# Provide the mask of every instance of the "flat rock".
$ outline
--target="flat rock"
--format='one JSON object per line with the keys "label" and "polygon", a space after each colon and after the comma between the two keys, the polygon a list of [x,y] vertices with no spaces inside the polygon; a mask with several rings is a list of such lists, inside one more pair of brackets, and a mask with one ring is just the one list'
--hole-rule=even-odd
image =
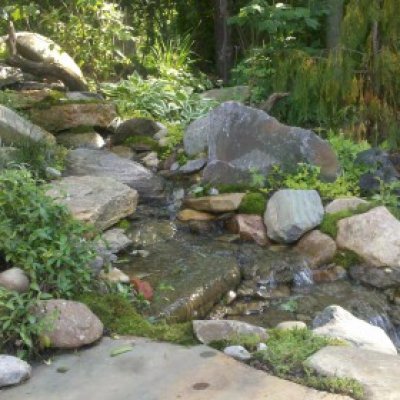
{"label": "flat rock", "polygon": [[106,248],[113,253],[116,254],[124,250],[132,244],[132,240],[126,235],[124,230],[119,228],[115,228],[105,231],[102,235],[102,239],[105,243]]}
{"label": "flat rock", "polygon": [[54,348],[69,349],[78,348],[85,345],[91,344],[101,338],[103,333],[103,325],[99,319],[91,311],[86,305],[75,301],[58,299],[52,300],[41,301],[36,312],[39,318],[44,318],[49,321],[49,324],[42,333],[49,341],[50,347]]}
{"label": "flat rock", "polygon": [[19,293],[23,293],[28,291],[30,283],[29,279],[23,270],[17,267],[13,267],[4,271],[4,272],[0,273],[0,286],[9,290],[15,291]]}
{"label": "flat rock", "polygon": [[285,189],[275,192],[268,202],[264,216],[264,220],[269,238],[280,243],[293,243],[303,235],[317,226],[321,223],[324,215],[324,211],[320,197],[317,191],[313,190],[300,190]]}
{"label": "flat rock", "polygon": [[223,350],[224,354],[235,359],[239,361],[247,361],[251,359],[252,358],[251,354],[242,346],[237,345],[233,346],[229,346],[227,347]]}
{"label": "flat rock", "polygon": [[394,345],[388,336],[382,329],[356,317],[346,310],[339,306],[329,306],[313,320],[313,332],[318,335],[327,336],[344,340],[348,342],[353,346],[361,349],[370,350],[382,353],[396,355],[397,351]]}
{"label": "flat rock", "polygon": [[347,197],[345,198],[338,198],[334,200],[325,206],[325,212],[329,214],[338,213],[336,212],[351,210],[356,210],[359,206],[368,204],[368,202],[367,201],[357,197]]}
{"label": "flat rock", "polygon": [[52,144],[55,143],[55,139],[53,135],[40,127],[32,123],[10,109],[0,104],[0,139],[3,144],[17,144],[22,141],[30,140],[34,142],[45,141]]}
{"label": "flat rock", "polygon": [[118,156],[110,152],[103,150],[77,149],[69,152],[67,159],[67,174],[77,176],[88,175],[100,177],[109,177],[127,185],[138,191],[141,197],[148,198],[160,198],[163,193],[164,185],[163,180],[138,163]]}
{"label": "flat rock", "polygon": [[337,249],[336,243],[330,236],[325,234],[318,230],[313,230],[302,237],[296,246],[295,250],[304,255],[310,260],[310,266],[317,267],[330,263],[333,259],[336,253]]}
{"label": "flat rock", "polygon": [[245,194],[243,193],[231,193],[227,194],[223,194],[214,196],[201,197],[197,198],[186,198],[184,201],[184,206],[199,211],[203,211],[215,213],[221,213],[235,211],[238,209]]}
{"label": "flat rock", "polygon": [[230,320],[193,320],[193,328],[196,336],[199,341],[205,344],[208,344],[214,341],[227,340],[241,336],[258,336],[261,342],[266,340],[268,336],[266,329],[240,321]]}
{"label": "flat rock", "polygon": [[0,355],[0,388],[8,386],[16,385],[30,378],[31,374],[31,366],[27,363],[19,358],[7,355]]}
{"label": "flat rock", "polygon": [[58,132],[83,126],[107,128],[117,116],[116,108],[113,103],[96,100],[98,101],[60,104],[49,105],[49,107],[37,108],[33,108],[29,110],[29,116],[32,122],[51,132]]}
{"label": "flat rock", "polygon": [[55,199],[59,203],[68,207],[74,217],[79,220],[93,224],[97,229],[104,230],[112,226],[122,219],[134,213],[138,202],[138,195],[136,191],[112,178],[91,176],[72,176],[50,183],[47,194]]}
{"label": "flat rock", "polygon": [[353,279],[362,283],[382,290],[384,289],[400,287],[400,268],[391,268],[387,267],[385,268],[373,267],[366,265],[355,265],[350,268],[350,275]]}
{"label": "flat rock", "polygon": [[212,214],[200,211],[198,211],[190,209],[182,209],[177,215],[177,219],[183,222],[192,221],[214,221],[216,218],[216,216]]}
{"label": "flat rock", "polygon": [[264,224],[263,218],[259,215],[243,214],[236,214],[230,219],[225,223],[226,228],[233,234],[239,234],[241,239],[245,241],[253,241],[261,246],[265,246],[270,243],[267,234],[266,228]]}
{"label": "flat rock", "polygon": [[68,148],[82,148],[99,149],[105,146],[105,141],[101,135],[94,131],[83,133],[62,133],[56,136],[57,143],[62,145]]}
{"label": "flat rock", "polygon": [[395,218],[385,207],[377,207],[368,212],[343,219],[338,222],[338,232],[336,240],[338,247],[344,249],[353,251],[357,254],[369,264],[376,267],[386,266],[396,268],[400,268],[400,221]]}
{"label": "flat rock", "polygon": [[47,64],[55,64],[60,72],[53,74],[59,79],[63,81],[70,90],[87,90],[87,84],[79,67],[69,55],[65,52],[53,41],[46,37],[36,33],[28,32],[17,32],[17,50],[20,55],[30,60],[38,62],[43,62]]}
{"label": "flat rock", "polygon": [[242,105],[236,102],[225,102],[202,118],[189,125],[185,133],[184,140],[185,151],[190,155],[204,151],[204,147],[208,147],[208,158],[211,163],[204,169],[203,180],[213,184],[238,183],[237,176],[244,172],[242,183],[246,183],[245,176],[249,179],[253,170],[265,176],[271,171],[274,165],[279,165],[284,172],[292,172],[296,167],[298,163],[306,163],[320,167],[322,178],[333,180],[338,176],[339,164],[334,152],[328,143],[309,130],[284,125],[263,111]]}
{"label": "flat rock", "polygon": [[357,380],[364,387],[365,393],[365,400],[400,400],[400,357],[376,352],[345,347],[328,346],[322,349],[313,355],[306,361],[307,365],[315,370],[321,375],[342,378],[351,378]]}
{"label": "flat rock", "polygon": [[[130,338],[115,340],[104,338],[100,344],[91,348],[63,355],[55,355],[50,365],[39,364],[35,369],[35,378],[22,386],[5,390],[0,393],[6,400],[78,400],[87,399],[110,400],[126,400],[132,398],[143,400],[175,400],[179,399],[190,400],[242,400],[246,399],[259,400],[352,400],[348,397],[320,392],[297,384],[274,377],[249,367],[215,350],[203,345],[190,347],[183,347],[165,343],[152,342],[144,339]],[[109,357],[113,350],[132,345],[133,350],[115,357]],[[57,373],[62,367],[67,373]]]}

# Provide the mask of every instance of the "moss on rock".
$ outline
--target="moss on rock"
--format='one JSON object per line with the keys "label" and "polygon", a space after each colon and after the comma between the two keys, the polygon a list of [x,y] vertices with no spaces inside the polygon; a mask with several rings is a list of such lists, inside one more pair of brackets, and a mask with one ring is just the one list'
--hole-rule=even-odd
{"label": "moss on rock", "polygon": [[265,211],[266,205],[266,199],[263,194],[259,193],[249,193],[244,196],[239,208],[239,213],[248,214],[252,214],[263,215]]}

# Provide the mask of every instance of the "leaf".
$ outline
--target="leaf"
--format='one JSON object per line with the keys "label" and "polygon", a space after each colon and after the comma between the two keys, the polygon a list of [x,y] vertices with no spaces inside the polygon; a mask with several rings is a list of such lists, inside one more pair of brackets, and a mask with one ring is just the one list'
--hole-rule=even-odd
{"label": "leaf", "polygon": [[110,357],[115,357],[125,353],[128,352],[132,351],[134,349],[133,345],[126,345],[124,346],[123,346],[113,349],[110,354]]}

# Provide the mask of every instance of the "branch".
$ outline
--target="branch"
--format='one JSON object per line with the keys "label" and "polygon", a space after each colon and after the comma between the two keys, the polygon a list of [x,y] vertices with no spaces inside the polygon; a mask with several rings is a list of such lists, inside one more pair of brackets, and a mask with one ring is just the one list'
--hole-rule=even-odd
{"label": "branch", "polygon": [[259,105],[258,108],[268,113],[271,111],[275,104],[284,98],[288,96],[289,96],[290,93],[286,93],[278,92],[270,95],[267,100],[266,100]]}

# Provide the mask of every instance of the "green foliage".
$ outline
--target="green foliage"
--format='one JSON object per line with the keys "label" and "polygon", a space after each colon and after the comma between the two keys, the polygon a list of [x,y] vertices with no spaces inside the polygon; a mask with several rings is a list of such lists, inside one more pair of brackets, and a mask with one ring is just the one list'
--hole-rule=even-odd
{"label": "green foliage", "polygon": [[87,305],[100,319],[106,328],[113,333],[124,335],[134,335],[186,345],[191,345],[196,343],[194,337],[191,323],[169,324],[163,322],[155,323],[151,323],[138,313],[127,299],[119,294],[108,294],[102,295],[95,293],[87,293],[76,298]]}
{"label": "green foliage", "polygon": [[263,215],[265,211],[266,205],[266,200],[265,196],[261,193],[247,193],[244,197],[239,207],[239,213],[248,214],[254,214]]}
{"label": "green foliage", "polygon": [[339,250],[341,251],[337,251],[333,260],[335,264],[347,269],[355,265],[360,264],[361,260],[359,256],[355,253],[351,251],[345,250]]}
{"label": "green foliage", "polygon": [[136,135],[138,136],[131,136],[126,139],[124,143],[126,145],[134,145],[132,146],[138,145],[142,145],[150,147],[150,149],[154,151],[158,151],[159,150],[159,146],[157,141],[150,137],[146,136]]}
{"label": "green foliage", "polygon": [[214,348],[218,350],[222,350],[228,346],[240,345],[246,348],[250,352],[256,352],[258,344],[262,341],[258,335],[252,334],[250,335],[235,335],[228,339],[215,341],[209,343],[209,346]]}

